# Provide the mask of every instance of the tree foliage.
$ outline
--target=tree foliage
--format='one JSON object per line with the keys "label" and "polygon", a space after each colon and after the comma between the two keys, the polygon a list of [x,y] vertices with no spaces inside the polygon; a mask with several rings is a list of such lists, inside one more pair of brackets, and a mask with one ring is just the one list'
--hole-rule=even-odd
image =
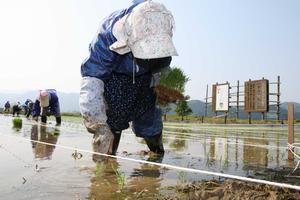
{"label": "tree foliage", "polygon": [[175,110],[178,116],[182,116],[181,117],[182,122],[185,115],[186,116],[192,113],[192,111],[190,107],[189,108],[187,101],[187,97],[186,99],[179,101],[177,104],[176,110]]}

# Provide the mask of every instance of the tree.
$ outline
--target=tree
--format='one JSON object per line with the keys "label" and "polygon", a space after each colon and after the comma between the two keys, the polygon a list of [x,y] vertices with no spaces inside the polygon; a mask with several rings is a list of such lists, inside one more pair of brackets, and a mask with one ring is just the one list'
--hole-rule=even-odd
{"label": "tree", "polygon": [[164,121],[168,120],[167,119],[167,113],[171,111],[172,109],[170,105],[171,104],[166,104],[168,105],[161,105],[162,114],[164,118]]}
{"label": "tree", "polygon": [[181,121],[183,121],[184,117],[185,116],[186,116],[192,113],[192,111],[190,107],[189,107],[187,102],[188,98],[188,97],[183,100],[180,100],[177,104],[176,110],[175,110],[178,116],[181,116]]}

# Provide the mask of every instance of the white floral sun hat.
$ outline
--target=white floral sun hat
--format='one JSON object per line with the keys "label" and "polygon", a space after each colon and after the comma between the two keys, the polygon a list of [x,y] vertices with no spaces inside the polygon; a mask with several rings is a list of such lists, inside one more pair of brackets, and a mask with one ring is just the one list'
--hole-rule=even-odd
{"label": "white floral sun hat", "polygon": [[135,7],[131,13],[125,16],[115,23],[112,31],[117,40],[115,43],[110,46],[110,49],[122,55],[130,52],[131,51],[136,58],[144,59],[148,59],[159,58],[178,55],[172,40],[173,35],[173,31],[175,24],[174,19],[171,12],[167,10],[163,4],[154,2],[149,0],[142,3]]}
{"label": "white floral sun hat", "polygon": [[40,106],[43,107],[48,107],[49,105],[50,97],[49,99],[49,94],[46,90],[42,90],[42,92],[41,90],[39,94]]}

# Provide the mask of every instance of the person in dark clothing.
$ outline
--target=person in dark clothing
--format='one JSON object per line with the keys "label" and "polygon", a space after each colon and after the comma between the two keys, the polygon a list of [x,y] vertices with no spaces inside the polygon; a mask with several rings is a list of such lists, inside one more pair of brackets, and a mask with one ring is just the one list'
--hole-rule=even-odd
{"label": "person in dark clothing", "polygon": [[24,104],[23,107],[25,112],[24,114],[28,119],[31,114],[33,106],[33,104],[32,100],[28,99],[27,99]]}
{"label": "person in dark clothing", "polygon": [[5,110],[4,108],[4,113],[9,113],[10,111],[11,106],[9,101],[7,101],[4,106]]}
{"label": "person in dark clothing", "polygon": [[16,113],[17,117],[19,116],[20,112],[22,109],[20,102],[18,102],[14,104],[12,108],[13,115],[14,117]]}
{"label": "person in dark clothing", "polygon": [[46,89],[48,90],[43,90],[39,92],[39,97],[35,102],[33,105],[32,114],[34,120],[38,121],[38,117],[41,116],[41,120],[43,123],[47,123],[47,116],[54,115],[56,119],[56,124],[59,125],[61,124],[61,117],[59,100],[56,90],[52,89]]}
{"label": "person in dark clothing", "polygon": [[127,8],[113,13],[102,22],[95,38],[90,45],[90,55],[82,64],[81,69],[82,81],[80,95],[80,105],[81,113],[84,119],[84,123],[88,131],[94,134],[94,144],[99,144],[98,152],[111,154],[115,154],[119,144],[121,132],[129,127],[129,123],[132,122],[132,128],[137,137],[143,137],[150,150],[158,154],[164,154],[164,149],[162,141],[162,131],[163,127],[161,110],[156,104],[156,94],[154,88],[158,84],[161,71],[169,67],[173,56],[177,56],[177,52],[172,41],[174,22],[171,12],[166,9],[164,5],[153,1],[135,0],[131,6]]}
{"label": "person in dark clothing", "polygon": [[28,112],[26,116],[27,118],[31,117],[29,116],[33,114],[32,113],[34,103],[32,101],[28,103]]}

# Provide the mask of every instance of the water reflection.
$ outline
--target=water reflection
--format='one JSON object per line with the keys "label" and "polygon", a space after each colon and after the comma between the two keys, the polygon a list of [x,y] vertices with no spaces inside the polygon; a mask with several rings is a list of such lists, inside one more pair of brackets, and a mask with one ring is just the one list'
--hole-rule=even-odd
{"label": "water reflection", "polygon": [[250,164],[253,166],[260,166],[267,167],[268,165],[268,155],[269,151],[268,148],[260,147],[255,147],[246,145],[249,144],[253,144],[260,145],[265,146],[263,145],[268,145],[268,141],[267,140],[255,139],[244,139],[243,158],[244,164]]}
{"label": "water reflection", "polygon": [[[290,169],[283,171],[278,168],[280,166],[286,166],[286,151],[283,147],[285,142],[279,134],[275,136],[268,133],[261,132],[261,134],[239,134],[215,131],[216,132],[183,133],[179,133],[165,134],[165,138],[169,143],[165,146],[175,150],[166,152],[165,156],[166,160],[165,163],[177,166],[220,172],[243,176],[251,176],[262,179],[273,180],[277,177],[278,172],[271,172],[276,175],[269,177],[270,170],[277,169],[285,175],[291,171]],[[211,178],[213,177],[206,177],[201,174],[186,174],[178,173],[178,171],[172,170],[165,171],[160,167],[145,164],[138,167],[129,167],[123,163],[120,163],[109,161],[110,164],[104,164],[101,156],[94,155],[94,161],[102,161],[97,164],[95,175],[91,181],[92,182],[91,197],[95,199],[121,199],[127,197],[134,199],[147,197],[160,193],[166,182],[170,183],[183,182],[187,181],[191,182]],[[125,173],[125,183],[124,187],[120,187],[120,181],[119,176]],[[154,160],[156,162],[162,162],[163,158]],[[142,160],[146,158],[141,156]],[[116,173],[119,169],[120,173]]]}
{"label": "water reflection", "polygon": [[186,148],[186,140],[182,139],[180,136],[176,136],[176,138],[168,145],[173,148],[177,151],[184,151]]}
{"label": "water reflection", "polygon": [[[88,199],[121,199],[130,198],[135,199],[147,197],[152,197],[159,192],[159,188],[161,188],[161,182],[164,180],[163,175],[167,170],[162,168],[161,167],[147,164],[133,164],[139,166],[131,168],[126,165],[133,165],[129,162],[119,162],[115,159],[109,158],[105,158],[96,154],[93,155],[93,160],[96,164],[94,175],[91,179],[91,188],[90,193]],[[149,155],[147,161],[162,163],[164,156],[162,155]],[[94,150],[98,149],[94,147]]]}
{"label": "water reflection", "polygon": [[[46,199],[54,199],[62,195],[61,199],[156,199],[152,197],[158,194],[177,192],[169,187],[178,184],[211,179],[215,177],[192,173],[184,173],[180,171],[153,166],[112,159],[106,159],[100,160],[101,156],[93,155],[94,163],[91,154],[83,153],[83,158],[75,160],[71,157],[72,151],[34,142],[29,142],[23,138],[54,144],[58,143],[63,146],[78,147],[82,149],[91,149],[89,135],[81,129],[65,126],[60,127],[61,133],[58,141],[58,129],[25,123],[20,134],[16,134],[11,127],[11,118],[0,117],[1,139],[0,157],[5,161],[5,165],[1,165],[0,170],[3,177],[3,184],[0,184],[0,199]],[[266,132],[259,130],[249,133],[236,130],[226,132],[219,129],[211,129],[192,132],[164,132],[164,142],[166,149],[164,157],[154,159],[155,162],[160,162],[176,166],[218,172],[235,175],[246,176],[273,181],[290,183],[300,185],[299,178],[294,179],[286,177],[293,171],[296,162],[287,162],[287,152],[285,148],[287,140],[286,132],[279,133],[272,131]],[[146,148],[144,145],[139,145],[139,139],[133,140],[125,136],[123,148],[128,151],[121,156],[140,159],[154,158],[146,154],[136,153]],[[43,160],[36,162],[42,170],[38,173],[27,166],[33,163],[31,151],[35,158]],[[294,176],[300,176],[300,169],[295,172]],[[297,143],[299,141],[299,134],[295,134]],[[28,180],[23,184],[22,176]],[[127,141],[131,143],[134,145],[127,145]],[[44,159],[53,159],[45,162]],[[77,193],[79,197],[74,197]]]}
{"label": "water reflection", "polygon": [[127,188],[128,188],[128,192],[135,195],[134,198],[140,198],[148,196],[152,196],[159,193],[159,189],[161,188],[164,178],[163,174],[165,174],[165,169],[164,171],[161,167],[147,164],[143,164],[138,168],[134,168],[132,173],[131,174],[128,179]]}
{"label": "water reflection", "polygon": [[251,167],[267,167],[271,165],[279,166],[280,161],[279,160],[280,149],[279,146],[279,141],[276,141],[277,148],[271,148],[268,140],[264,139],[246,138],[240,139],[237,137],[234,139],[229,140],[228,138],[219,138],[214,136],[210,136],[206,141],[203,145],[204,151],[205,152],[203,155],[206,160],[206,166],[217,166],[223,170],[230,167],[231,162],[235,168],[235,169],[239,169],[239,165],[248,166],[243,170],[247,170]]}
{"label": "water reflection", "polygon": [[[34,142],[34,141],[31,142],[32,146],[32,148],[35,159],[47,160],[51,160],[52,159],[52,155],[54,151],[55,147],[54,145],[56,144],[58,139],[59,133],[59,129],[48,127],[41,125],[33,125],[31,131],[31,139],[36,141],[40,141],[38,142]],[[39,142],[43,142],[47,143],[54,144],[53,146],[51,145],[44,144],[40,143]]]}
{"label": "water reflection", "polygon": [[118,162],[115,161],[117,160],[112,159],[108,159],[108,160],[100,162],[96,162],[96,166],[95,173],[91,180],[90,193],[88,199],[120,199],[120,194],[116,192],[119,191],[119,187],[115,170],[118,170],[119,166]]}
{"label": "water reflection", "polygon": [[[187,129],[188,131],[183,134],[182,131],[172,127],[168,127],[165,131],[165,135],[171,142],[169,146],[173,145],[173,138],[179,138],[183,141],[185,141],[185,149],[179,154],[185,156],[180,159],[177,154],[172,157],[178,159],[173,161],[174,164],[184,165],[184,163],[198,169],[205,169],[216,171],[221,171],[225,173],[236,174],[244,176],[249,174],[249,171],[264,169],[272,169],[276,168],[278,169],[286,167],[291,168],[295,167],[296,162],[287,162],[287,152],[285,148],[287,144],[287,136],[285,130],[276,129],[264,130],[264,128],[257,127],[256,130],[249,130],[246,128],[232,128],[227,130],[219,128],[220,129],[199,130],[202,128],[196,129]],[[174,151],[171,153],[179,153],[179,151]]]}

